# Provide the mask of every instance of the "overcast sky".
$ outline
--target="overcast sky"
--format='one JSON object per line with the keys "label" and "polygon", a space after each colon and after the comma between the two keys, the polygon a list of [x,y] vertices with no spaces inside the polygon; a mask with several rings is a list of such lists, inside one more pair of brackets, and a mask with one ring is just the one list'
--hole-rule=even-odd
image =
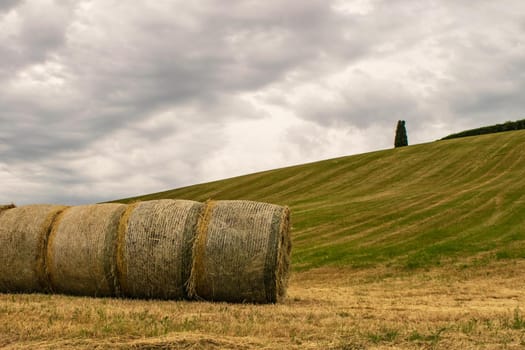
{"label": "overcast sky", "polygon": [[0,0],[0,202],[77,204],[96,202],[149,193],[279,167],[392,147],[397,120],[405,119],[410,144],[430,142],[457,131],[525,117],[525,2],[521,0],[493,1],[352,0],[214,1],[21,0]]}

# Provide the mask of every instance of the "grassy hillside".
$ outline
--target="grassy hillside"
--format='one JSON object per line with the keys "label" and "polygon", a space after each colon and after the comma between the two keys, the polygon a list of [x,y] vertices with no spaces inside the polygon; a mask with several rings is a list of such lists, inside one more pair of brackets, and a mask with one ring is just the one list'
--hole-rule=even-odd
{"label": "grassy hillside", "polygon": [[525,130],[436,142],[340,158],[275,170],[148,195],[122,201],[176,198],[203,201],[207,199],[247,199],[291,206],[293,223],[293,266],[297,271],[323,266],[372,266],[380,264],[410,268],[426,267],[453,262],[464,264],[480,263],[492,259],[525,258]]}

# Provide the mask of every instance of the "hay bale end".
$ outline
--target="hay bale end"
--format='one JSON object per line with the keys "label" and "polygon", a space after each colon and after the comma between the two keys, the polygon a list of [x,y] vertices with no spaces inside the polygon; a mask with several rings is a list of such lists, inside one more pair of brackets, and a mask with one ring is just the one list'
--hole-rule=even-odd
{"label": "hay bale end", "polygon": [[291,249],[290,226],[290,213],[289,208],[271,204],[248,201],[208,201],[198,228],[193,250],[194,259],[189,286],[189,295],[198,299],[234,302],[273,303],[281,301],[285,296],[288,281]]}

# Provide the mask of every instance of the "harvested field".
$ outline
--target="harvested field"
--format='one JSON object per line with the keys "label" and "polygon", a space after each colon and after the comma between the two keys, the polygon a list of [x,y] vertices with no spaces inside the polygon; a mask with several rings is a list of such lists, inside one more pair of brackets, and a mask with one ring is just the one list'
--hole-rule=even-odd
{"label": "harvested field", "polygon": [[405,147],[401,150],[387,150],[281,169],[144,196],[139,199],[184,198],[199,201],[214,199],[245,199],[289,205],[293,213],[293,272],[284,303],[271,305],[101,299],[54,295],[0,294],[0,346],[9,349],[57,348],[74,349],[332,349],[525,349],[525,194],[524,159],[525,130],[497,135],[490,135]]}
{"label": "harvested field", "polygon": [[283,304],[257,305],[177,301],[147,301],[31,294],[0,295],[0,345],[5,349],[91,349],[95,348],[128,349],[318,349],[518,349],[525,348],[525,260],[466,267],[461,266],[411,272],[380,268],[359,270],[324,268],[292,275],[287,299]]}
{"label": "harvested field", "polygon": [[292,231],[293,243],[292,266],[294,270],[307,270],[326,266],[369,267],[382,264],[405,268],[437,267],[481,254],[494,254],[500,259],[525,258],[525,153],[525,130],[435,142],[333,159],[263,172],[128,199],[127,201],[169,198],[181,198],[202,201],[212,198],[216,200],[246,199],[289,206],[292,213]]}

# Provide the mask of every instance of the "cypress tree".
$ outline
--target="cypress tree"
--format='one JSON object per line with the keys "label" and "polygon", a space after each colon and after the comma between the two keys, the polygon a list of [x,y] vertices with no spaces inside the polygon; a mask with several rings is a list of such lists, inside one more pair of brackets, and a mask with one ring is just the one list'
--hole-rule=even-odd
{"label": "cypress tree", "polygon": [[395,139],[395,148],[399,147],[406,146],[408,145],[408,141],[406,129],[404,120],[399,120],[397,124]]}

